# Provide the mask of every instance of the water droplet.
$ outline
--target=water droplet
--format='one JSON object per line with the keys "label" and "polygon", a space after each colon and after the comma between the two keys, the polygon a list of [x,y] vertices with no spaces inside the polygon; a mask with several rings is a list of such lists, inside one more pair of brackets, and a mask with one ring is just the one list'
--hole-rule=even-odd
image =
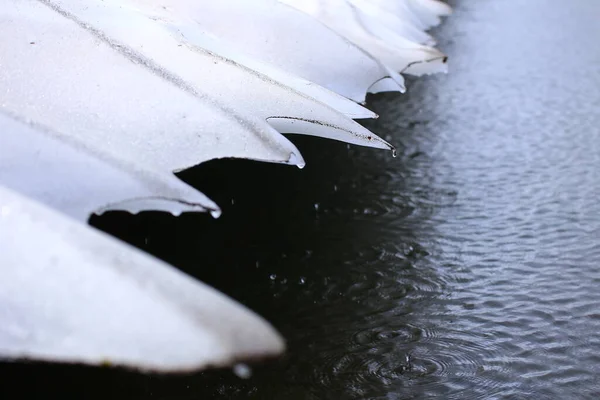
{"label": "water droplet", "polygon": [[334,192],[337,192],[338,191],[338,187],[339,186],[335,185],[333,187]]}
{"label": "water droplet", "polygon": [[272,274],[269,276],[270,280],[274,281],[277,277],[277,276],[276,274]]}
{"label": "water droplet", "polygon": [[235,199],[232,198],[231,200],[231,204],[234,205],[235,203]]}
{"label": "water droplet", "polygon": [[220,209],[216,209],[218,210],[211,210],[210,213],[213,218],[218,219],[221,215],[222,213]]}
{"label": "water droplet", "polygon": [[319,203],[315,203],[314,206],[315,211],[319,211]]}
{"label": "water droplet", "polygon": [[252,374],[252,370],[251,369],[248,365],[244,364],[237,364],[233,367],[233,371],[235,375],[241,379],[248,379],[250,378]]}
{"label": "water droplet", "polygon": [[306,279],[304,277],[300,277],[299,282],[300,285],[304,285],[306,283]]}
{"label": "water droplet", "polygon": [[255,263],[256,268],[259,268],[260,267],[260,263],[261,262],[257,261]]}
{"label": "water droplet", "polygon": [[397,155],[397,151],[394,147],[394,149],[392,149],[392,154],[393,158],[396,158],[398,154]]}

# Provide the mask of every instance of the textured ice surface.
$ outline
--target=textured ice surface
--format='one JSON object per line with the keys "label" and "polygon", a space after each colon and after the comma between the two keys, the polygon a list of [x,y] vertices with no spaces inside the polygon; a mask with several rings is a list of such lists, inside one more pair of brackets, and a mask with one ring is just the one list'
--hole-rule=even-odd
{"label": "textured ice surface", "polygon": [[[279,0],[314,17],[339,34],[358,46],[395,71],[419,75],[446,71],[445,55],[434,48],[416,43],[396,33],[391,29],[382,26],[378,19],[370,15],[346,0]],[[424,28],[425,24],[419,24],[416,28]]]}
{"label": "textured ice surface", "polygon": [[214,158],[235,157],[303,165],[303,161],[297,148],[263,120],[257,117],[246,117],[220,104],[213,98],[200,92],[178,76],[163,68],[154,61],[109,38],[104,33],[67,18],[41,2],[30,0],[4,0],[0,13],[0,38],[11,46],[0,46],[0,103],[4,109],[25,119],[32,120],[53,130],[83,140],[91,146],[119,158],[167,172],[184,169]]}
{"label": "textured ice surface", "polygon": [[367,92],[372,85],[381,80],[389,80],[388,90],[403,91],[403,80],[398,74],[390,71],[368,54],[309,16],[274,0],[258,0],[254,1],[238,0],[206,1],[168,0],[159,4],[151,0],[135,0],[135,3],[142,3],[147,7],[154,7],[159,14],[164,12],[163,5],[171,14],[178,16],[173,18],[181,29],[190,30],[195,25],[203,31],[226,42],[240,52],[257,59],[264,61],[358,102],[363,102]]}
{"label": "textured ice surface", "polygon": [[0,283],[0,357],[12,359],[31,358],[51,361],[80,362],[99,365],[108,364],[163,371],[197,369],[213,366],[232,365],[239,359],[276,355],[284,350],[283,340],[264,320],[210,287],[196,281],[175,269],[135,249],[91,228],[68,219],[43,206],[0,186],[0,268],[3,278]]}
{"label": "textured ice surface", "polygon": [[86,221],[92,213],[98,213],[108,210],[123,210],[133,212],[145,210],[159,210],[177,214],[188,211],[202,212],[209,211],[216,215],[220,212],[218,206],[201,193],[190,187],[171,174],[160,174],[114,159],[87,146],[82,142],[72,140],[38,126],[18,120],[0,110],[0,184],[33,198],[77,219]]}

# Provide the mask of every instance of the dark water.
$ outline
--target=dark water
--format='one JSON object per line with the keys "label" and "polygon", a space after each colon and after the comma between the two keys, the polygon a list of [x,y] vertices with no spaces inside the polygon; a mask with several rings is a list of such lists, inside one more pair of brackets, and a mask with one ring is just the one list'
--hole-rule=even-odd
{"label": "dark water", "polygon": [[600,2],[593,0],[457,0],[455,15],[435,32],[441,47],[451,56],[451,74],[412,81],[407,95],[382,95],[371,98],[370,105],[382,118],[368,126],[400,147],[398,159],[387,153],[309,138],[297,138],[308,164],[305,170],[240,161],[213,162],[181,175],[224,206],[222,219],[188,215],[178,219],[152,213],[134,217],[114,213],[92,222],[219,288],[268,318],[288,338],[288,356],[253,368],[253,378],[241,381],[228,371],[182,376],[163,377],[71,367],[0,366],[0,391],[15,389],[27,394],[76,394],[85,398],[236,399],[416,399],[436,397],[448,399],[600,399],[600,63]]}

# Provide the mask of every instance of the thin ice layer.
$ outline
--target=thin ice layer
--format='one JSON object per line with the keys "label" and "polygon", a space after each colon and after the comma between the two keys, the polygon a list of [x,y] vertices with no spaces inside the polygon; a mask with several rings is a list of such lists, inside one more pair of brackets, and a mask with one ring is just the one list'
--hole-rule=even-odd
{"label": "thin ice layer", "polygon": [[232,365],[240,360],[279,355],[284,349],[283,340],[267,322],[249,310],[208,286],[196,281],[172,267],[102,233],[65,217],[41,205],[0,186],[0,318],[0,358],[122,366],[138,369],[165,372],[193,370]]}
{"label": "thin ice layer", "polygon": [[410,22],[419,29],[426,30],[439,24],[441,20],[440,17],[451,15],[452,10],[450,6],[443,2],[436,0],[366,0],[379,6],[388,12]]}
{"label": "thin ice layer", "polygon": [[404,38],[416,43],[428,45],[435,45],[435,39],[426,32],[416,26],[410,19],[402,18],[390,12],[379,5],[369,0],[349,0],[349,3],[358,8],[364,15],[377,21],[377,26],[381,26]]}
{"label": "thin ice layer", "polygon": [[395,71],[409,73],[417,75],[446,71],[446,56],[434,48],[418,44],[395,34],[392,30],[381,27],[375,29],[378,25],[377,21],[346,0],[279,0],[314,17],[330,28],[367,52]]}
{"label": "thin ice layer", "polygon": [[262,60],[284,70],[329,89],[343,96],[360,103],[364,102],[366,93],[372,85],[381,80],[390,80],[389,90],[403,91],[403,80],[397,73],[391,72],[368,54],[305,14],[274,0],[258,0],[254,1],[238,0],[204,1],[178,0],[168,0],[158,4],[151,0],[135,0],[134,4],[142,4],[146,7],[153,7],[158,15],[164,13],[163,6],[174,16],[171,21],[181,29],[190,30],[195,25],[204,32],[218,38],[239,52],[256,59]]}
{"label": "thin ice layer", "polygon": [[[47,2],[56,5],[56,9],[70,14],[72,18],[92,27],[134,52],[154,62],[163,69],[177,76],[196,92],[203,93],[248,119],[255,118],[266,121],[272,118],[283,118],[287,123],[279,123],[276,128],[282,133],[300,133],[340,140],[354,144],[387,149],[392,149],[390,145],[343,114],[311,97],[294,89],[283,82],[277,81],[229,58],[221,55],[221,43],[208,38],[199,28],[182,30],[170,23],[153,18],[134,8],[123,6],[121,1],[108,0],[89,4],[76,0],[53,0]],[[293,120],[303,121],[302,131],[297,131],[298,124],[293,124]]]}
{"label": "thin ice layer", "polygon": [[204,195],[184,183],[171,174],[161,174],[115,159],[88,146],[83,142],[69,139],[42,127],[7,114],[0,107],[0,184],[12,189],[82,221],[87,221],[91,214],[111,210],[121,210],[135,213],[144,210],[156,210],[169,212],[175,215],[185,212],[203,212],[210,211],[215,216],[220,213],[218,206]]}
{"label": "thin ice layer", "polygon": [[441,1],[435,0],[404,0],[413,13],[420,19],[427,28],[430,28],[439,25],[441,21],[441,17],[448,16],[452,13],[452,8],[447,4]]}
{"label": "thin ice layer", "polygon": [[296,147],[262,120],[243,117],[234,110],[225,107],[212,98],[197,91],[177,76],[161,67],[154,62],[109,39],[102,33],[67,18],[41,2],[30,0],[5,0],[0,10],[0,38],[11,46],[0,46],[0,103],[7,112],[23,116],[64,135],[81,139],[89,146],[126,161],[165,173],[184,169],[214,158],[233,157],[303,165],[303,161]]}

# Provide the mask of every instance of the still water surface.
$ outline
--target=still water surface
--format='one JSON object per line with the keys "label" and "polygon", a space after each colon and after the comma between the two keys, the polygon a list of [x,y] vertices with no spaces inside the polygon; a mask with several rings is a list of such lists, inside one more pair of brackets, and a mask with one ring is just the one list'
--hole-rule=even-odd
{"label": "still water surface", "polygon": [[[67,367],[1,366],[5,386],[35,391],[103,397],[179,399],[416,399],[437,397],[448,399],[600,399],[600,50],[600,2],[593,0],[456,0],[456,13],[435,32],[441,48],[451,56],[451,74],[411,81],[408,95],[375,95],[368,104],[382,117],[367,126],[399,146],[399,155],[300,137],[296,139],[308,163],[305,170],[239,161],[211,162],[181,176],[225,207],[221,219],[189,215],[177,219],[155,214],[136,216],[114,214],[93,220],[94,224],[170,262],[231,295],[269,319],[288,339],[289,351],[285,358],[254,367],[252,379],[241,380],[228,371],[180,377],[159,377]],[[34,385],[19,386],[16,382],[26,376]]]}

